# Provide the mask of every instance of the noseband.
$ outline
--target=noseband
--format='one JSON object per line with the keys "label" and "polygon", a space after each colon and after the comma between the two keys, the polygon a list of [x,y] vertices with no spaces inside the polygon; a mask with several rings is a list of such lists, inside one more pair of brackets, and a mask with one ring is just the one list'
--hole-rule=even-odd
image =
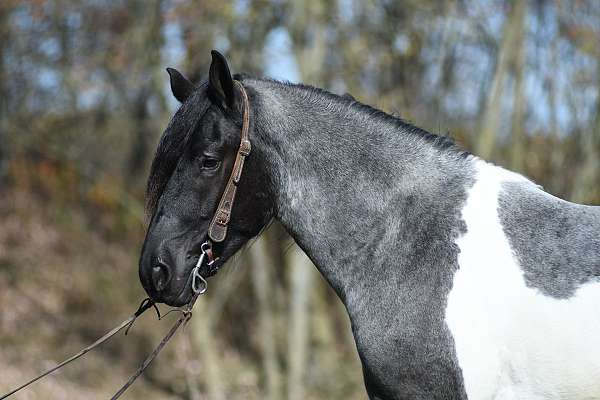
{"label": "noseband", "polygon": [[[216,260],[212,251],[212,243],[218,243],[225,240],[233,206],[235,201],[237,186],[240,180],[246,157],[251,153],[251,143],[249,139],[249,102],[246,90],[240,82],[236,80],[234,82],[241,92],[242,98],[242,119],[241,138],[233,168],[214,215],[208,227],[208,240],[201,245],[201,254],[195,267],[192,272],[192,288],[195,293],[200,294],[204,293],[207,288],[207,282],[199,273],[201,266],[206,258],[207,264],[210,268]],[[212,274],[216,273],[215,269]]]}

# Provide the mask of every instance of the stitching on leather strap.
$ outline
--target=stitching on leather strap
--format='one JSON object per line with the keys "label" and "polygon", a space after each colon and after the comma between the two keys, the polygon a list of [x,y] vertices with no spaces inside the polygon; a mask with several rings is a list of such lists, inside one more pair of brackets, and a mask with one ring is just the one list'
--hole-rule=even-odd
{"label": "stitching on leather strap", "polygon": [[243,170],[245,158],[251,153],[251,143],[248,136],[249,128],[249,102],[247,94],[242,84],[236,80],[235,83],[238,87],[242,95],[242,100],[243,116],[240,143],[232,171],[218,205],[217,209],[209,226],[208,233],[209,238],[214,242],[221,242],[225,239],[227,232],[227,226],[229,222],[236,194],[236,187],[239,182]]}

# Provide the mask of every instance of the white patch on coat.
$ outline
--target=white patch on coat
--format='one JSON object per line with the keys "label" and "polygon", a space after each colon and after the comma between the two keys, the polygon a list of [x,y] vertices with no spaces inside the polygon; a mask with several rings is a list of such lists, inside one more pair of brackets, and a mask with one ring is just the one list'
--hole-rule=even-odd
{"label": "white patch on coat", "polygon": [[600,283],[583,284],[570,299],[557,299],[543,295],[540,291],[526,286],[522,271],[505,235],[498,214],[498,196],[503,182],[512,181],[530,182],[519,175],[475,159],[478,174],[476,182],[470,190],[462,215],[468,230],[456,242],[460,249],[458,270],[455,275],[446,310],[446,322],[455,340],[456,352],[463,375],[467,395],[470,400],[493,399],[517,399],[521,400],[540,399],[600,399]]}

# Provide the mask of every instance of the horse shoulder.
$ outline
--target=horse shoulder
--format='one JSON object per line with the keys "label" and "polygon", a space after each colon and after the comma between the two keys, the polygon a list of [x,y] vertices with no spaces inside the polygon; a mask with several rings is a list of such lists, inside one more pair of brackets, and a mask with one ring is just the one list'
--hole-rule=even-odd
{"label": "horse shoulder", "polygon": [[447,301],[446,322],[452,334],[467,393],[470,399],[600,398],[600,285],[597,274],[600,262],[600,236],[591,232],[600,232],[600,208],[575,205],[551,196],[523,177],[482,161],[476,161],[477,176],[474,185],[468,189],[468,197],[461,214],[467,230],[456,242],[460,252],[458,258],[459,269],[454,276],[453,286]]}

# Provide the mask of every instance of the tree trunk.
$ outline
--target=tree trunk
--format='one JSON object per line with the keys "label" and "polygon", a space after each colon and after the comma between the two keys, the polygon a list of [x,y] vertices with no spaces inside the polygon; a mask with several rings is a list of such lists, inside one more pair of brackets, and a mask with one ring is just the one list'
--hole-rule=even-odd
{"label": "tree trunk", "polygon": [[[597,97],[595,117],[588,131],[584,132],[584,136],[581,141],[582,149],[584,160],[583,165],[577,177],[572,195],[572,200],[581,203],[596,203],[600,198],[600,96]],[[600,64],[599,62],[598,75],[600,78]]]}
{"label": "tree trunk", "polygon": [[[559,132],[559,126],[557,114],[559,109],[557,104],[557,85],[554,78],[550,76],[547,80],[549,105],[550,109],[550,132],[554,142],[557,146],[553,148],[550,160],[551,164],[550,189],[556,193],[565,193],[563,179],[561,172],[565,157],[563,147],[557,145],[561,142]],[[551,47],[551,64],[552,70],[557,71],[559,66],[558,61],[558,38],[554,38]]]}
{"label": "tree trunk", "polygon": [[[324,85],[322,81],[324,69],[324,62],[326,54],[326,44],[325,27],[322,20],[325,9],[325,4],[314,1],[295,0],[291,3],[292,7],[291,13],[294,17],[291,23],[290,32],[293,44],[295,54],[295,58],[302,81],[320,86]],[[306,33],[311,32],[310,39]]]}
{"label": "tree trunk", "polygon": [[495,72],[486,105],[482,121],[476,148],[478,155],[485,159],[489,159],[493,155],[496,144],[497,134],[499,126],[500,116],[502,114],[501,103],[511,58],[512,50],[514,46],[515,27],[523,18],[527,5],[526,1],[517,0],[513,2],[512,9],[510,15],[506,21],[504,27],[502,39],[498,54]]}
{"label": "tree trunk", "polygon": [[526,1],[520,1],[523,5],[518,6],[513,17],[515,19],[514,24],[513,69],[515,79],[513,109],[512,122],[510,163],[512,168],[519,172],[525,172],[525,167],[526,145],[524,128],[525,118],[525,110],[526,106],[524,92],[524,79],[526,55],[525,50],[525,29],[526,7]]}
{"label": "tree trunk", "polygon": [[[191,319],[191,333],[195,346],[195,354],[197,354],[204,372],[202,378],[210,400],[220,400],[226,398],[225,383],[222,378],[220,357],[217,349],[218,343],[213,339],[219,335],[215,328],[223,314],[223,310],[230,296],[237,291],[241,283],[245,281],[249,268],[240,268],[238,273],[230,275],[225,279],[216,281],[217,290],[203,297],[195,304],[194,312],[198,316]],[[210,280],[211,288],[214,281]],[[194,387],[189,387],[191,392]]]}
{"label": "tree trunk", "polygon": [[8,107],[7,103],[9,96],[7,92],[6,79],[7,74],[5,70],[5,60],[7,49],[7,45],[10,41],[10,27],[9,20],[10,6],[0,3],[0,186],[6,177],[7,170],[8,158],[8,139],[6,118],[8,113],[7,110]]}
{"label": "tree trunk", "polygon": [[269,253],[267,244],[269,241],[264,233],[252,246],[249,253],[252,272],[251,274],[255,293],[258,300],[258,332],[259,344],[261,351],[266,390],[266,394],[265,398],[269,400],[279,400],[281,397],[281,376],[279,366],[277,361],[276,336],[272,304],[272,292],[273,280],[270,272],[275,270],[273,263],[273,258]]}
{"label": "tree trunk", "polygon": [[303,254],[297,247],[289,252],[288,262],[289,266],[291,279],[290,286],[291,293],[290,302],[290,317],[288,337],[288,361],[289,365],[288,376],[288,400],[300,400],[304,399],[305,393],[305,375],[307,359],[309,332],[310,332],[309,325],[308,312],[310,304],[310,288],[312,284],[312,265],[304,253]]}
{"label": "tree trunk", "polygon": [[160,51],[163,44],[162,33],[163,22],[162,11],[162,0],[155,0],[150,4],[139,9],[144,13],[143,19],[145,26],[140,27],[142,38],[139,50],[140,56],[144,61],[144,65],[148,72],[136,89],[137,92],[131,104],[129,112],[133,127],[133,138],[127,161],[127,179],[129,186],[138,183],[141,176],[145,174],[145,167],[151,148],[150,143],[156,139],[151,133],[153,129],[151,124],[152,116],[149,110],[149,101],[152,97],[157,100],[159,114],[165,111],[166,105],[162,94],[164,76],[158,77],[157,71],[162,70],[161,65],[162,61]]}
{"label": "tree trunk", "polygon": [[202,372],[198,370],[201,365],[197,365],[200,363],[195,363],[191,355],[193,354],[190,335],[190,331],[184,330],[181,334],[176,351],[176,355],[184,372],[186,384],[190,400],[201,400],[202,398],[197,382],[197,376]]}
{"label": "tree trunk", "polygon": [[199,355],[200,363],[203,368],[203,379],[207,393],[207,399],[212,400],[222,400],[226,399],[223,382],[221,374],[220,362],[217,348],[217,344],[214,340],[213,328],[214,324],[213,319],[215,315],[205,299],[201,299],[195,304],[194,311],[198,317],[190,319],[190,323],[193,333],[193,339],[195,346],[195,353]]}
{"label": "tree trunk", "polygon": [[149,92],[146,88],[146,83],[143,88],[138,89],[138,94],[131,105],[130,116],[133,126],[133,138],[128,158],[127,173],[128,187],[136,183],[144,170],[144,165],[150,149],[149,140],[150,132],[149,115],[147,105]]}

